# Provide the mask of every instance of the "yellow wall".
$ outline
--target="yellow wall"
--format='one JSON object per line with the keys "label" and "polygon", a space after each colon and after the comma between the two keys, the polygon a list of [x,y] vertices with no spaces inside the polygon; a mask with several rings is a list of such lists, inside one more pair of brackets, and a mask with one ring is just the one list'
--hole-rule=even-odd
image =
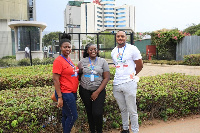
{"label": "yellow wall", "polygon": [[0,0],[0,19],[8,19],[23,20],[28,20],[28,17],[27,0]]}

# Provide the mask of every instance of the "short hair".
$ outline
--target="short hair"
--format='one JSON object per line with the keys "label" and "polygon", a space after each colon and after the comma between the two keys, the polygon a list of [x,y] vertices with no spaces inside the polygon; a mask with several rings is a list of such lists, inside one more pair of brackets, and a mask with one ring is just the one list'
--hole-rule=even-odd
{"label": "short hair", "polygon": [[117,33],[121,31],[125,33],[126,35],[127,31],[123,30],[118,30]]}
{"label": "short hair", "polygon": [[[89,57],[89,54],[87,52],[89,47],[93,45],[97,45],[95,44],[90,43],[86,45],[84,50],[83,57],[84,58]],[[99,53],[97,51],[97,55],[99,58]]]}
{"label": "short hair", "polygon": [[71,43],[71,36],[68,34],[64,32],[63,34],[62,32],[62,36],[60,38],[59,46],[61,47],[64,42],[68,42]]}

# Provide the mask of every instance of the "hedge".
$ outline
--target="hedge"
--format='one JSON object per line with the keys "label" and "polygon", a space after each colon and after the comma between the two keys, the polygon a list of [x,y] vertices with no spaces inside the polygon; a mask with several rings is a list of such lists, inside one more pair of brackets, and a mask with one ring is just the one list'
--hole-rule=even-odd
{"label": "hedge", "polygon": [[[200,76],[191,76],[182,74],[172,73],[170,74],[166,74],[154,76],[141,77],[138,86],[137,101],[139,117],[139,123],[141,124],[144,120],[156,118],[166,120],[172,117],[178,118],[192,114],[197,114],[200,110],[199,96],[200,98]],[[48,132],[50,131],[55,133],[61,130],[60,119],[61,112],[52,101],[50,97],[55,88],[51,86],[45,86],[43,87],[33,87],[9,89],[0,91],[0,132],[6,132],[10,131],[17,132]],[[106,88],[107,92],[104,111],[104,130],[109,130],[113,128],[121,128],[121,118],[119,109],[117,104],[113,96],[112,91],[112,80],[110,80]],[[79,117],[75,124],[75,128],[77,132],[85,132],[88,130],[88,126],[86,117],[86,113],[82,102],[79,96],[77,102],[78,109],[78,113]],[[114,68],[110,73],[114,72]],[[49,119],[53,117],[53,120]]]}

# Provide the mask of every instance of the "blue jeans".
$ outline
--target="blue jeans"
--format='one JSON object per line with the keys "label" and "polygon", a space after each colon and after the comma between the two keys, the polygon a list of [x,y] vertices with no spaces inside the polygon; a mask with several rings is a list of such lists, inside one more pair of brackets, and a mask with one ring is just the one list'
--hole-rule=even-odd
{"label": "blue jeans", "polygon": [[[62,93],[63,102],[62,113],[62,119],[63,133],[70,133],[74,123],[78,117],[76,104],[77,94],[78,93]],[[58,99],[58,96],[56,92],[55,93],[56,99]]]}

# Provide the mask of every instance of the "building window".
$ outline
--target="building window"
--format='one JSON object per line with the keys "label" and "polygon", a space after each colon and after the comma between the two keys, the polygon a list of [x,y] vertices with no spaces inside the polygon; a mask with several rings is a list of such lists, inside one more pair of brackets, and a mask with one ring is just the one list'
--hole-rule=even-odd
{"label": "building window", "polygon": [[102,8],[98,7],[96,8],[102,10]]}
{"label": "building window", "polygon": [[97,12],[97,13],[102,14],[102,12],[98,11]]}
{"label": "building window", "polygon": [[116,21],[116,23],[125,23],[127,21],[125,20],[121,21]]}
{"label": "building window", "polygon": [[103,4],[106,6],[114,6],[116,4]]}
{"label": "building window", "polygon": [[122,13],[116,13],[116,15],[121,15],[126,13],[124,12],[120,12]]}
{"label": "building window", "polygon": [[106,23],[114,23],[116,21],[103,21]]}
{"label": "building window", "polygon": [[102,23],[102,21],[100,20],[98,20],[96,21]]}
{"label": "building window", "polygon": [[114,17],[112,16],[106,16],[103,18],[113,18],[114,20]]}
{"label": "building window", "polygon": [[118,25],[115,27],[126,27],[126,25]]}
{"label": "building window", "polygon": [[116,9],[116,11],[126,10],[124,9],[126,8],[118,8],[120,9]]}
{"label": "building window", "polygon": [[105,27],[114,27],[114,25],[105,25]]}
{"label": "building window", "polygon": [[102,18],[102,16],[99,16],[97,15],[98,18]]}
{"label": "building window", "polygon": [[114,12],[104,12],[104,14],[114,14]]}
{"label": "building window", "polygon": [[121,17],[116,17],[116,19],[122,19],[127,17],[123,16]]}
{"label": "building window", "polygon": [[[19,27],[18,28],[18,35],[17,33],[18,39],[18,51],[24,51],[26,46],[28,46],[30,49],[29,45],[30,46],[31,43],[31,49],[33,51],[40,51],[40,29],[39,27],[25,26],[21,26]],[[30,31],[30,35],[29,37],[29,33]]]}
{"label": "building window", "polygon": [[114,10],[114,8],[104,8],[104,10]]}

